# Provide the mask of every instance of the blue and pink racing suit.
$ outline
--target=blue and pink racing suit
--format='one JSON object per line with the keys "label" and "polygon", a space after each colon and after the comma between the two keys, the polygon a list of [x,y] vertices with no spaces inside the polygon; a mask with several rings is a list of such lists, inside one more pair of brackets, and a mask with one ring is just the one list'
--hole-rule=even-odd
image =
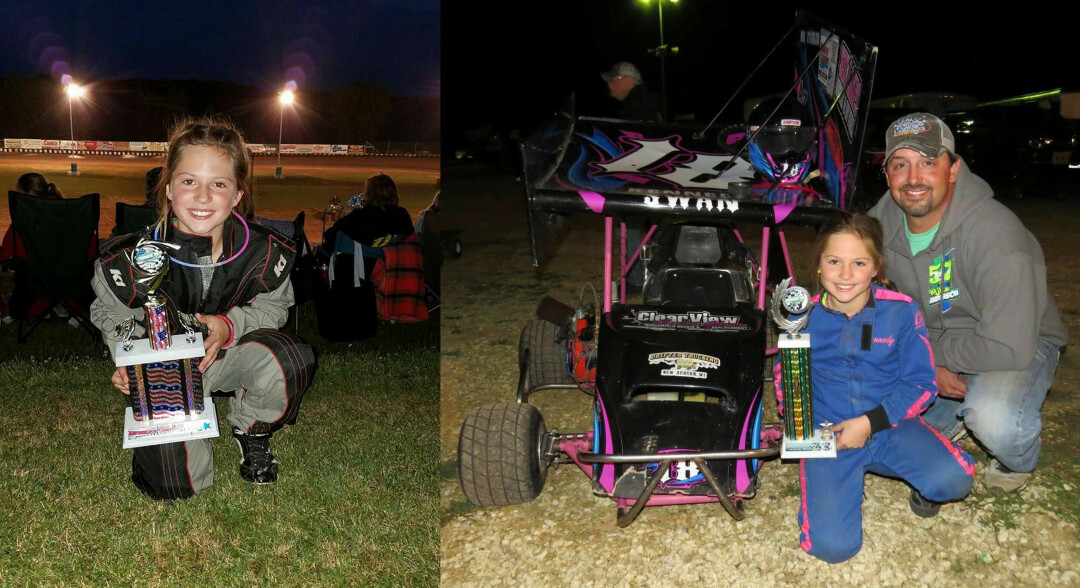
{"label": "blue and pink racing suit", "polygon": [[[919,415],[937,398],[936,373],[925,324],[917,304],[910,297],[874,285],[866,306],[851,318],[827,307],[828,300],[813,307],[806,330],[811,336],[811,361],[814,426],[826,421],[834,424],[865,414],[871,423],[871,436],[863,447],[838,451],[836,458],[803,459],[800,464],[801,505],[798,514],[802,550],[829,563],[839,563],[857,554],[862,544],[862,517],[863,477],[868,472],[905,480],[929,500],[943,502],[964,498],[973,486],[974,462],[971,456],[927,425]],[[778,399],[782,398],[779,362],[774,368]]]}

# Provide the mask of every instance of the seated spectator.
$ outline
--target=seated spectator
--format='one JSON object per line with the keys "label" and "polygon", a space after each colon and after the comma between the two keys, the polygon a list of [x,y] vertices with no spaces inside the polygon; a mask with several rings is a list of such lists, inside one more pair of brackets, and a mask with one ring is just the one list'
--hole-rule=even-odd
{"label": "seated spectator", "polygon": [[[430,205],[419,214],[415,226],[416,233],[423,233],[426,220],[429,216],[436,217],[441,214],[440,204],[441,186],[441,177],[436,180],[436,192]],[[438,221],[433,218],[433,223]]]}
{"label": "seated spectator", "polygon": [[429,207],[419,214],[415,227],[416,232],[419,236],[423,257],[423,270],[426,283],[437,296],[440,292],[442,253],[442,225],[440,203],[440,178],[436,184],[436,193]]}
{"label": "seated spectator", "polygon": [[[49,183],[43,175],[36,173],[25,173],[16,182],[15,191],[25,194],[51,199],[62,199],[63,195],[54,183]],[[5,261],[15,258],[25,258],[25,252],[20,241],[10,225],[2,241],[2,250],[0,250],[0,261]]]}
{"label": "seated spectator", "polygon": [[17,180],[16,187],[16,191],[27,194],[52,199],[58,199],[63,198],[63,195],[54,183],[48,182],[44,176],[38,173],[25,173]]}
{"label": "seated spectator", "polygon": [[396,185],[390,176],[383,174],[378,174],[367,179],[365,190],[361,196],[362,205],[340,219],[323,234],[323,248],[332,252],[339,232],[364,245],[378,247],[387,244],[390,236],[407,236],[414,233],[413,222],[410,213],[399,205],[399,199]]}
{"label": "seated spectator", "polygon": [[[63,195],[56,185],[48,181],[42,174],[31,172],[19,177],[14,188],[17,192],[49,199],[62,199]],[[29,302],[26,291],[26,276],[20,272],[16,272],[15,281],[15,289],[6,305],[2,319],[3,324],[9,324],[13,321],[9,313],[14,312],[21,314],[26,312]],[[26,255],[24,247],[21,240],[9,224],[0,247],[0,261],[4,262],[14,259],[25,259]],[[59,311],[66,313],[62,307],[58,307]]]}

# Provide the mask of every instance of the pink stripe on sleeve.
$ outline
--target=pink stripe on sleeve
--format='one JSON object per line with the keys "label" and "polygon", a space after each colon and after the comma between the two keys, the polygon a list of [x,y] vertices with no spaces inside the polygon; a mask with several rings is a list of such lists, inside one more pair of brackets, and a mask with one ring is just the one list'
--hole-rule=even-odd
{"label": "pink stripe on sleeve", "polygon": [[904,418],[911,418],[916,417],[926,410],[926,408],[934,395],[929,391],[924,391],[920,397],[907,411]]}

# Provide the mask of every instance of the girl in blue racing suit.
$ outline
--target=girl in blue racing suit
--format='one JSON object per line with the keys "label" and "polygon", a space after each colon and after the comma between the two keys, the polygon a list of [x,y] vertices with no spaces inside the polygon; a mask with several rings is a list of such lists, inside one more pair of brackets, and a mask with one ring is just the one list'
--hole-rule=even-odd
{"label": "girl in blue racing suit", "polygon": [[[803,459],[800,464],[801,505],[798,514],[802,550],[832,564],[852,558],[862,546],[862,517],[863,477],[868,472],[904,480],[912,486],[911,508],[922,517],[935,515],[940,502],[962,499],[971,491],[975,463],[969,455],[927,425],[919,415],[934,401],[937,393],[934,365],[924,321],[916,302],[907,296],[885,288],[882,231],[876,219],[858,214],[835,222],[821,231],[813,249],[822,293],[815,297],[806,332],[810,333],[814,423],[832,422],[837,441],[837,458]],[[781,378],[775,377],[778,397],[782,395]]]}

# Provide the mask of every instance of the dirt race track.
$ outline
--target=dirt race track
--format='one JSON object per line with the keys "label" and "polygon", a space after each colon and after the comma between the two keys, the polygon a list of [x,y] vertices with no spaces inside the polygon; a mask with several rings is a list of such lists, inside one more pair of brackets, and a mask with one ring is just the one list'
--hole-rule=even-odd
{"label": "dirt race track", "polygon": [[[598,218],[573,217],[552,261],[541,272],[532,268],[522,186],[511,177],[455,176],[446,171],[443,206],[447,225],[463,229],[464,256],[445,265],[442,333],[441,572],[443,586],[529,585],[626,586],[660,585],[775,586],[974,586],[1080,585],[1080,538],[1075,527],[1080,517],[1080,465],[1075,457],[1080,441],[1080,363],[1072,349],[1064,352],[1045,406],[1042,455],[1035,477],[1019,497],[1007,498],[989,493],[982,482],[987,456],[969,439],[962,444],[978,461],[975,489],[964,502],[944,506],[936,518],[920,519],[908,508],[909,487],[900,482],[872,475],[865,476],[862,551],[849,562],[831,566],[805,555],[799,547],[796,514],[799,503],[798,466],[772,459],[764,464],[757,497],[746,501],[746,520],[736,522],[717,504],[647,508],[629,528],[616,528],[614,501],[591,494],[589,480],[572,464],[550,471],[543,492],[532,503],[481,510],[466,503],[457,479],[457,441],[462,420],[474,408],[515,399],[519,334],[545,294],[576,306],[582,293],[587,300],[602,289],[602,224]],[[1080,213],[1080,190],[1075,187],[1064,201],[1039,198],[1004,201],[1039,238],[1046,255],[1050,288],[1073,341],[1080,341],[1080,266],[1075,251]],[[540,391],[529,399],[541,409],[547,426],[566,433],[587,431],[591,425],[590,397],[575,390]],[[799,276],[808,270],[804,258],[813,233],[799,229],[786,231]]]}
{"label": "dirt race track", "polygon": [[[415,216],[428,205],[435,191],[434,184],[440,172],[440,160],[432,157],[416,157],[282,156],[281,161],[286,180],[273,179],[277,160],[274,156],[256,157],[257,214],[276,219],[293,219],[300,210],[307,210],[305,232],[312,244],[321,242],[321,211],[332,195],[337,194],[345,200],[352,194],[362,191],[364,179],[376,173],[388,173],[399,185],[403,205]],[[11,220],[6,195],[21,174],[30,171],[41,173],[50,181],[59,185],[67,198],[95,191],[101,193],[99,235],[108,237],[115,221],[115,202],[141,204],[143,200],[144,173],[160,163],[157,157],[82,156],[76,160],[82,176],[75,178],[65,175],[72,161],[68,156],[53,154],[0,153],[0,234],[6,231]]]}

